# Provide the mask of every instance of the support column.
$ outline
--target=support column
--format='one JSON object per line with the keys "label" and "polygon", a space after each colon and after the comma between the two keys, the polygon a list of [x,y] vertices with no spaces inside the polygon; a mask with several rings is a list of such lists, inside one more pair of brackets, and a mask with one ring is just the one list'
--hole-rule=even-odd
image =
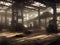
{"label": "support column", "polygon": [[15,25],[17,25],[18,21],[18,7],[17,3],[14,3],[12,6],[12,23],[13,27]]}
{"label": "support column", "polygon": [[7,10],[5,10],[5,27],[7,24]]}
{"label": "support column", "polygon": [[3,21],[2,23],[3,19],[3,15],[1,13],[1,24],[3,24]]}
{"label": "support column", "polygon": [[57,33],[57,20],[56,9],[56,3],[54,3],[52,7],[53,7],[53,19],[54,27]]}
{"label": "support column", "polygon": [[22,20],[22,24],[24,24],[24,16],[23,16],[24,4],[22,1],[20,4],[20,8]]}
{"label": "support column", "polygon": [[40,8],[38,8],[38,17],[39,23],[38,21],[39,25],[39,29],[40,27]]}
{"label": "support column", "polygon": [[23,9],[21,7],[21,14],[22,20],[22,24],[24,24],[24,20],[23,13]]}
{"label": "support column", "polygon": [[46,17],[44,23],[45,21],[45,23],[44,27],[47,27],[47,19]]}

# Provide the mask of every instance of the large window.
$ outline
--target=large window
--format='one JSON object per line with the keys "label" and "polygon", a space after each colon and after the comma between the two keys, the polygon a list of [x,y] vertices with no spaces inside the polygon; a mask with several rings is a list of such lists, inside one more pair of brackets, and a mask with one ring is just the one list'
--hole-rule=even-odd
{"label": "large window", "polygon": [[25,10],[24,13],[24,21],[27,21],[35,18],[38,17],[38,12],[34,10]]}

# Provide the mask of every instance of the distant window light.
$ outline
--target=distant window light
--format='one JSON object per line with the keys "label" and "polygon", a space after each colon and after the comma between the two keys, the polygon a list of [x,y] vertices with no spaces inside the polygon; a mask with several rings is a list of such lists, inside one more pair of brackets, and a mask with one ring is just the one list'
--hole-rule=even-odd
{"label": "distant window light", "polygon": [[34,4],[30,4],[38,7],[42,6],[40,7],[45,7],[47,6],[39,2],[36,2],[35,0]]}
{"label": "distant window light", "polygon": [[10,11],[6,12],[9,13],[13,13]]}
{"label": "distant window light", "polygon": [[58,11],[55,12],[60,13],[60,8],[55,9]]}
{"label": "distant window light", "polygon": [[6,12],[4,10],[0,10],[0,12]]}
{"label": "distant window light", "polygon": [[29,16],[28,14],[24,16],[24,21],[26,21],[37,17],[38,15],[37,14],[33,15],[35,14]]}
{"label": "distant window light", "polygon": [[3,4],[5,2],[1,1],[0,0],[0,4]]}
{"label": "distant window light", "polygon": [[39,6],[46,7],[46,5],[42,4]]}
{"label": "distant window light", "polygon": [[28,19],[28,13],[26,17],[28,21],[29,17]]}
{"label": "distant window light", "polygon": [[52,14],[53,14],[53,10],[52,8],[49,12]]}
{"label": "distant window light", "polygon": [[25,25],[23,26],[27,28],[29,26]]}
{"label": "distant window light", "polygon": [[38,8],[41,3],[37,2],[33,2],[35,3],[31,5],[38,6]]}
{"label": "distant window light", "polygon": [[44,12],[40,12],[41,16]]}
{"label": "distant window light", "polygon": [[28,9],[23,11],[26,13],[30,12],[29,11]]}
{"label": "distant window light", "polygon": [[46,12],[51,12],[49,13],[53,14],[53,8],[49,7],[50,8],[47,8]]}
{"label": "distant window light", "polygon": [[8,17],[7,19],[8,19],[10,23],[12,19]]}
{"label": "distant window light", "polygon": [[57,17],[57,20],[60,20],[60,17]]}
{"label": "distant window light", "polygon": [[49,18],[52,20],[53,18],[54,17]]}
{"label": "distant window light", "polygon": [[10,3],[5,3],[5,5],[9,6],[13,4]]}
{"label": "distant window light", "polygon": [[24,6],[27,8],[33,8],[34,10],[34,7],[28,6]]}
{"label": "distant window light", "polygon": [[7,2],[1,1],[0,0],[0,4],[8,6],[11,6],[12,4]]}
{"label": "distant window light", "polygon": [[18,19],[18,23],[22,23],[22,19]]}
{"label": "distant window light", "polygon": [[9,22],[9,25],[11,25],[11,22]]}
{"label": "distant window light", "polygon": [[9,7],[4,6],[3,8],[1,5],[0,9],[3,10],[7,9]]}
{"label": "distant window light", "polygon": [[20,19],[18,19],[18,21],[23,21]]}

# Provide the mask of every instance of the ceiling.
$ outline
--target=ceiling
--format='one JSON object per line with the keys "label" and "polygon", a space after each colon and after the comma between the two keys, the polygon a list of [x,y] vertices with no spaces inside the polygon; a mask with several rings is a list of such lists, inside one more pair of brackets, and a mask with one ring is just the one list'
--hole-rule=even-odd
{"label": "ceiling", "polygon": [[[33,0],[34,1],[36,1],[44,4],[48,6],[52,6],[55,2],[56,4],[60,3],[60,0]],[[26,1],[27,2],[32,1],[32,0],[13,0],[16,2],[22,2]]]}

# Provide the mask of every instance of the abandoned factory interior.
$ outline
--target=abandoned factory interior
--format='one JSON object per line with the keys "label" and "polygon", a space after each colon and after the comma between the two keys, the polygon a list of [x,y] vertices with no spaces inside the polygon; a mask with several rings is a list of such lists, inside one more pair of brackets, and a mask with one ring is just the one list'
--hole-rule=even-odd
{"label": "abandoned factory interior", "polygon": [[0,0],[0,45],[60,45],[60,0]]}

